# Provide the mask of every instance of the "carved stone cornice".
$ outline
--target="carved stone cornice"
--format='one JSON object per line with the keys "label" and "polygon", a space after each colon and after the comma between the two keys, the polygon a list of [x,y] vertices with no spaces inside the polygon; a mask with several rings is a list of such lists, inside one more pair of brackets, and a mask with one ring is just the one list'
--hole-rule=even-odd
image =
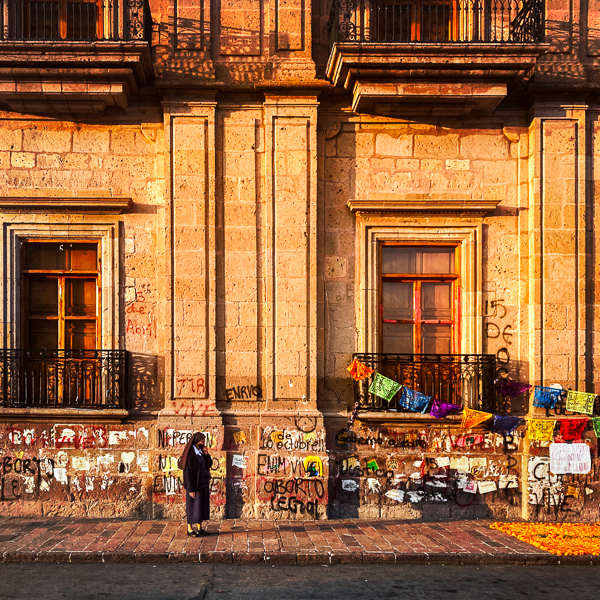
{"label": "carved stone cornice", "polygon": [[94,214],[120,214],[129,209],[133,203],[130,198],[71,198],[49,197],[2,197],[0,201],[0,212],[15,213],[29,212],[62,213],[68,212]]}
{"label": "carved stone cornice", "polygon": [[395,199],[391,200],[381,199],[356,199],[347,201],[347,205],[352,212],[363,213],[392,213],[406,215],[428,217],[442,215],[448,215],[481,218],[495,211],[501,200],[467,199],[434,199],[430,198],[416,199],[407,198],[401,200]]}

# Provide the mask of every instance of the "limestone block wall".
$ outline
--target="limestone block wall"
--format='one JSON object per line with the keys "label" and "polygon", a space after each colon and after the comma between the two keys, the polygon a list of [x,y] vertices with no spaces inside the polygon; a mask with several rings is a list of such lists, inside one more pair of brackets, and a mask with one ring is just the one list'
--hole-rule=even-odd
{"label": "limestone block wall", "polygon": [[[133,122],[126,117],[119,123],[103,122],[94,124],[60,120],[25,120],[11,113],[4,114],[0,138],[1,157],[0,188],[3,197],[54,200],[59,208],[45,212],[4,212],[1,217],[3,224],[27,229],[33,237],[59,235],[63,237],[93,236],[110,227],[111,254],[103,257],[110,262],[103,286],[111,289],[111,298],[103,296],[103,348],[127,348],[131,353],[129,380],[132,402],[139,409],[150,409],[160,404],[164,386],[160,379],[163,369],[162,347],[163,329],[163,294],[161,273],[164,242],[157,234],[157,226],[164,217],[164,173],[161,155],[164,144],[161,122],[157,122],[157,113],[149,110],[138,114]],[[131,198],[134,207],[124,215],[88,214],[84,199],[108,199]],[[5,323],[8,347],[18,347],[18,296],[10,298],[15,305],[12,318]],[[81,197],[81,209],[61,209],[61,199],[76,200]],[[9,266],[5,260],[2,290],[10,297],[7,275]]]}
{"label": "limestone block wall", "polygon": [[[482,518],[597,519],[599,459],[596,438],[588,431],[584,437],[592,449],[593,469],[587,476],[554,476],[548,472],[548,447],[519,434],[505,439],[481,428],[464,433],[454,420],[357,421],[347,428],[347,409],[354,401],[352,383],[345,367],[374,327],[365,310],[365,258],[359,230],[370,225],[448,240],[449,231],[468,230],[471,262],[461,274],[469,300],[462,347],[473,353],[495,353],[500,374],[532,383],[556,383],[583,391],[597,391],[594,351],[597,343],[594,225],[597,112],[581,106],[537,106],[530,117],[509,112],[465,122],[418,123],[349,114],[325,98],[319,106],[315,94],[218,97],[213,92],[165,101],[163,113],[149,110],[111,123],[24,119],[7,113],[0,134],[1,195],[28,198],[132,198],[132,209],[121,215],[70,213],[3,213],[4,231],[25,224],[34,232],[114,231],[115,311],[111,344],[129,350],[129,388],[134,410],[126,420],[68,415],[4,416],[0,434],[0,510],[1,514],[181,517],[185,507],[176,460],[193,431],[206,431],[215,462],[211,490],[213,518]],[[436,214],[426,207],[448,201],[498,203],[490,215]],[[422,212],[352,213],[348,201],[421,203]],[[549,417],[523,400],[509,409],[532,416]],[[8,337],[15,333],[15,320],[3,324]],[[474,494],[465,489],[472,479],[479,482]],[[559,406],[557,418],[573,416]]]}
{"label": "limestone block wall", "polygon": [[312,57],[312,0],[219,0],[151,0],[149,4],[155,26],[153,30],[154,68],[161,86],[200,84],[216,84],[248,89],[257,83],[308,80],[314,79],[315,69]]}
{"label": "limestone block wall", "polygon": [[[527,356],[528,329],[526,325],[529,275],[523,249],[523,213],[528,207],[528,131],[523,122],[513,119],[481,119],[461,126],[402,123],[371,117],[344,118],[329,112],[324,119],[323,173],[324,285],[327,356],[327,377],[335,381],[334,389],[344,394],[350,394],[345,369],[358,341],[368,331],[359,281],[366,265],[356,263],[362,249],[358,247],[357,218],[347,207],[348,201],[361,200],[422,203],[423,214],[386,213],[385,225],[399,231],[430,227],[429,241],[443,241],[447,238],[444,227],[482,224],[484,233],[469,271],[481,276],[474,291],[478,329],[464,334],[470,353],[495,353],[500,367],[514,378],[528,377]],[[446,200],[463,201],[466,205],[480,200],[497,202],[499,206],[491,216],[477,220],[465,215],[436,215],[425,211],[426,207]],[[379,215],[365,212],[359,216],[375,224],[383,222]],[[356,313],[354,322],[348,318],[349,311]]]}

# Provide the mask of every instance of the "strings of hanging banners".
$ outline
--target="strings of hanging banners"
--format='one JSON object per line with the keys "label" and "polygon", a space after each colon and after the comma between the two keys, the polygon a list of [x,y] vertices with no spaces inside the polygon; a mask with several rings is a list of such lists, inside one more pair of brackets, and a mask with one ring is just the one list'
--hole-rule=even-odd
{"label": "strings of hanging banners", "polygon": [[[521,417],[505,416],[472,409],[455,404],[445,402],[409,388],[377,372],[355,358],[347,369],[354,379],[358,382],[375,374],[367,391],[389,402],[401,391],[398,405],[404,409],[423,414],[428,411],[434,418],[439,419],[462,412],[461,429],[471,429],[491,419],[491,431],[503,435],[509,435],[522,426],[527,424],[530,440],[541,441],[553,441],[556,424],[560,423],[558,436],[564,441],[582,440],[589,418],[571,419],[525,419]],[[541,386],[535,386],[533,405],[540,408],[554,409],[561,397],[566,394],[566,407],[569,411],[592,415],[597,394],[572,391],[566,391],[560,388]],[[516,397],[528,391],[533,387],[529,384],[505,379],[501,379],[497,384],[499,393],[506,396]],[[600,437],[600,418],[593,418],[592,425],[596,437]],[[349,421],[349,427],[354,421],[358,411],[358,402]]]}

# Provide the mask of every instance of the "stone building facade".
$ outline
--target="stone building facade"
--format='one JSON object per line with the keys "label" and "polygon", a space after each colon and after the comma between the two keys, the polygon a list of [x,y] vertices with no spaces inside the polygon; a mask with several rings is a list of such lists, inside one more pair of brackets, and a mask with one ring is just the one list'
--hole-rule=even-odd
{"label": "stone building facade", "polygon": [[[511,398],[498,392],[501,379],[591,393],[600,392],[595,198],[600,138],[600,4],[575,0],[123,0],[0,0],[0,206],[3,297],[0,430],[0,515],[183,516],[182,488],[176,461],[191,432],[206,431],[215,462],[211,491],[213,518],[509,518],[598,520],[600,473],[597,440],[590,421],[579,442],[590,446],[591,468],[586,474],[553,474],[549,467],[549,442],[531,440],[529,421],[577,418],[561,399],[553,410],[534,407],[532,391]],[[458,415],[439,420],[378,399],[346,371],[354,356],[407,387],[473,409],[526,419],[510,436],[493,433],[487,423],[465,430]]]}

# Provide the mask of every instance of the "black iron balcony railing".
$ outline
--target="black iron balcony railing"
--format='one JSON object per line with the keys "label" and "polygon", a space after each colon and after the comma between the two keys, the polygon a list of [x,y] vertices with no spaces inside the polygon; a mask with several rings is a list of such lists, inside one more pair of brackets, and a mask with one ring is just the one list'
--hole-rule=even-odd
{"label": "black iron balcony railing", "polygon": [[[411,389],[446,402],[488,412],[495,412],[495,387],[496,357],[492,355],[447,355],[403,354],[365,354],[353,354],[360,361],[385,376]],[[376,411],[405,411],[398,404],[400,392],[389,402],[368,392],[371,379],[355,382],[355,402],[358,402],[359,410]]]}
{"label": "black iron balcony railing", "polygon": [[4,407],[28,407],[116,409],[126,408],[126,352],[118,350],[17,350],[7,349],[2,351],[0,366],[0,396]]}
{"label": "black iron balcony railing", "polygon": [[14,41],[139,41],[148,40],[149,11],[146,0],[0,0],[0,30],[2,39]]}
{"label": "black iron balcony railing", "polygon": [[373,43],[539,43],[544,41],[545,28],[544,15],[544,0],[333,0],[329,23],[331,45],[336,42]]}

